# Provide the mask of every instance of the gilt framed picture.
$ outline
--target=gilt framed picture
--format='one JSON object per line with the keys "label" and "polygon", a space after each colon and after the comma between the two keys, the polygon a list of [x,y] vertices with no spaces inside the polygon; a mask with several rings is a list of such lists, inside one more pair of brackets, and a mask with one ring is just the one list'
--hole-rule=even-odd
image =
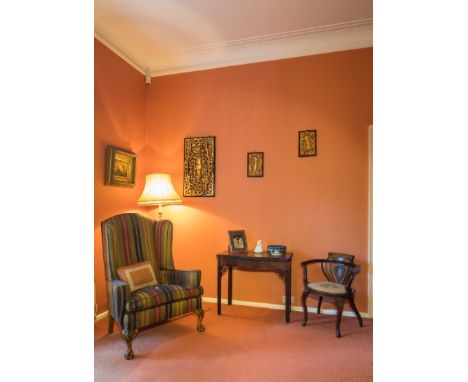
{"label": "gilt framed picture", "polygon": [[306,130],[304,131],[299,131],[298,144],[298,153],[299,157],[317,156],[317,130]]}
{"label": "gilt framed picture", "polygon": [[132,187],[135,185],[136,163],[136,155],[129,151],[108,145],[106,148],[106,160],[104,182],[107,185],[127,187]]}
{"label": "gilt framed picture", "polygon": [[229,251],[232,252],[247,252],[248,250],[247,242],[245,232],[244,230],[237,230],[233,231],[228,231],[229,241]]}
{"label": "gilt framed picture", "polygon": [[247,176],[250,177],[263,177],[264,175],[264,153],[262,152],[251,152],[247,153]]}
{"label": "gilt framed picture", "polygon": [[189,137],[184,139],[184,169],[183,192],[184,197],[215,197],[215,148],[216,140],[214,136],[207,137]]}

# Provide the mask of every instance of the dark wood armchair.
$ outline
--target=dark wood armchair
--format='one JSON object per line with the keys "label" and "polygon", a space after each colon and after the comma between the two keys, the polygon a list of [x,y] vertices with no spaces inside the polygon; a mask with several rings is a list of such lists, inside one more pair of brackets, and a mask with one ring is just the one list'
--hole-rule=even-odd
{"label": "dark wood armchair", "polygon": [[[357,308],[354,301],[354,295],[355,291],[351,287],[354,278],[360,271],[360,266],[354,263],[354,256],[340,253],[329,253],[327,259],[313,259],[302,262],[304,290],[302,294],[302,302],[304,313],[304,319],[301,326],[306,326],[308,315],[306,300],[309,295],[317,296],[319,300],[316,314],[320,314],[321,303],[324,298],[333,300],[337,308],[336,327],[336,336],[341,338],[340,326],[341,318],[345,301],[349,301],[350,306],[355,313],[359,321],[360,327],[363,327],[363,321]],[[308,278],[308,267],[312,265],[320,265],[322,272],[328,281],[311,282]]]}

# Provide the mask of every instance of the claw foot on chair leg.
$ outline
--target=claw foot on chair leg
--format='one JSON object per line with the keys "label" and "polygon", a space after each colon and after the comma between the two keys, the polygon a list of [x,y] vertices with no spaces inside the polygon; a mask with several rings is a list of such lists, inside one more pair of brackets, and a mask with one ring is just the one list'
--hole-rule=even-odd
{"label": "claw foot on chair leg", "polygon": [[126,360],[130,360],[134,359],[134,354],[133,349],[132,351],[128,351],[124,353],[124,357]]}
{"label": "claw foot on chair leg", "polygon": [[204,317],[204,311],[201,309],[200,309],[196,311],[197,317],[197,331],[200,332],[204,332],[205,330],[205,328],[202,322]]}
{"label": "claw foot on chair leg", "polygon": [[126,343],[127,345],[127,350],[124,354],[124,358],[127,360],[131,360],[134,359],[135,356],[132,347],[132,342],[138,333],[138,331],[130,335],[125,335],[122,331],[122,337]]}

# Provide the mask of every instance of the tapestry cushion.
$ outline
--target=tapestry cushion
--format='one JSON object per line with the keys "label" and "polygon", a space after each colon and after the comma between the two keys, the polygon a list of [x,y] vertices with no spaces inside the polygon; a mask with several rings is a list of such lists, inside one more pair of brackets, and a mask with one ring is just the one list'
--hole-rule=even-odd
{"label": "tapestry cushion", "polygon": [[117,272],[121,280],[126,281],[129,285],[131,293],[132,292],[139,289],[150,286],[155,285],[158,283],[150,261],[146,261],[124,267],[117,268]]}
{"label": "tapestry cushion", "polygon": [[335,283],[329,282],[316,282],[312,283],[308,283],[307,286],[311,289],[321,292],[324,292],[330,294],[346,294],[346,287],[343,285]]}
{"label": "tapestry cushion", "polygon": [[203,294],[203,289],[201,286],[195,287],[170,284],[160,284],[158,285],[145,287],[136,291],[132,294],[130,299],[127,303],[126,308],[128,312],[134,312],[178,301],[200,296]]}

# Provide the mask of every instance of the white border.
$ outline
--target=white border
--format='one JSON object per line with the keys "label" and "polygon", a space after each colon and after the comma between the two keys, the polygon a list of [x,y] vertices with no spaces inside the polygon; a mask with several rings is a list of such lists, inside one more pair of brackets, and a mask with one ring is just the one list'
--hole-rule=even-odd
{"label": "white border", "polygon": [[[237,305],[253,307],[280,310],[284,310],[285,307],[284,304],[273,304],[269,303],[255,302],[236,300],[232,300],[232,305]],[[337,311],[334,309],[321,309],[321,313],[328,315],[336,315]],[[217,298],[207,297],[202,297],[202,302],[217,303]],[[356,317],[355,313],[352,311],[343,311],[343,316]],[[303,312],[302,306],[291,306],[291,311],[296,311]],[[317,313],[317,309],[312,307],[308,307],[308,312],[313,313]],[[359,312],[363,318],[369,318],[368,313]],[[227,299],[221,299],[221,304],[227,305]]]}
{"label": "white border", "polygon": [[99,314],[97,314],[94,320],[94,322],[97,322],[103,319],[108,317],[109,313],[109,311],[107,310]]}
{"label": "white border", "polygon": [[157,57],[148,65],[152,76],[162,76],[172,74],[202,70],[289,58],[368,47],[372,46],[372,19],[365,19],[351,22],[305,29],[226,42],[167,52]]}
{"label": "white border", "polygon": [[135,60],[131,58],[127,55],[117,48],[97,32],[94,32],[94,37],[126,62],[139,72],[145,76],[146,72],[140,64]]}
{"label": "white border", "polygon": [[355,21],[260,36],[169,51],[151,57],[151,62],[138,62],[128,54],[120,50],[107,40],[105,36],[95,32],[95,37],[120,57],[141,73],[152,77],[224,67],[289,58],[369,47],[373,45],[373,19],[365,19]]}

